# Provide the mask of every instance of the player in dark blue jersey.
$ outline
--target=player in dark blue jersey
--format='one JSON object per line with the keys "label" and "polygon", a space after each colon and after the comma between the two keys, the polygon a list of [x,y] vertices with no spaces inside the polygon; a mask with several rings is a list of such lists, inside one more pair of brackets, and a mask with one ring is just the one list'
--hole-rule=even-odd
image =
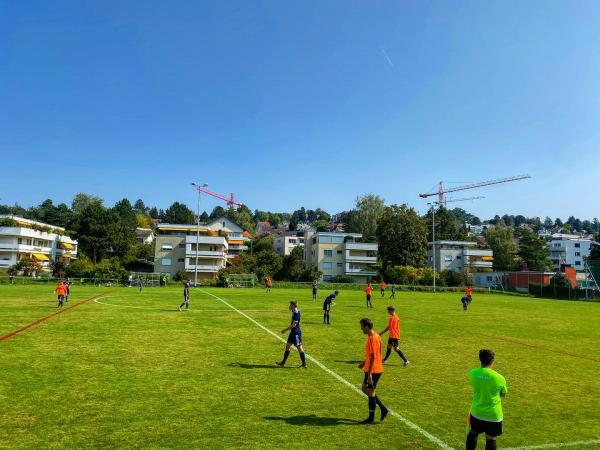
{"label": "player in dark blue jersey", "polygon": [[318,285],[318,281],[316,280],[312,282],[312,294],[313,300],[315,303],[317,299]]}
{"label": "player in dark blue jersey", "polygon": [[461,298],[461,302],[463,306],[463,310],[466,311],[467,311],[468,306],[470,302],[470,298],[466,295]]}
{"label": "player in dark blue jersey", "polygon": [[335,299],[339,294],[339,291],[336,290],[336,291],[325,298],[323,305],[323,309],[324,313],[323,318],[323,323],[329,325],[330,323],[330,312],[332,305],[332,304]]}
{"label": "player in dark blue jersey", "polygon": [[189,304],[190,294],[189,289],[191,284],[190,280],[186,280],[184,284],[183,285],[183,303],[178,307],[179,311],[182,311],[182,307],[186,306],[186,310],[190,310]]}
{"label": "player in dark blue jersey", "polygon": [[306,358],[302,342],[302,335],[300,325],[300,312],[297,307],[297,302],[294,300],[290,301],[289,309],[292,313],[291,324],[280,332],[283,333],[290,331],[287,341],[282,361],[276,361],[275,363],[282,368],[285,364],[290,353],[290,349],[293,344],[299,352],[302,364],[301,364],[300,368],[307,368],[306,363]]}

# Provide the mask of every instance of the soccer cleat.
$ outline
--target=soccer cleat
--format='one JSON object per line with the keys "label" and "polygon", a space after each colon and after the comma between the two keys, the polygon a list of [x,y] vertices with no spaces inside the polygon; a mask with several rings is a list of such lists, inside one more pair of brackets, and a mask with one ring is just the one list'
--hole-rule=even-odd
{"label": "soccer cleat", "polygon": [[404,367],[408,366],[410,363],[409,359],[408,361],[407,359],[404,363]]}
{"label": "soccer cleat", "polygon": [[283,362],[275,361],[275,364],[280,367],[284,367],[284,363]]}
{"label": "soccer cleat", "polygon": [[307,369],[307,365],[301,365],[297,368],[303,369]]}
{"label": "soccer cleat", "polygon": [[387,416],[389,411],[387,408],[386,409],[382,409],[381,412],[380,421],[383,422]]}
{"label": "soccer cleat", "polygon": [[180,313],[181,311],[181,307],[179,305],[178,309]]}
{"label": "soccer cleat", "polygon": [[369,425],[375,424],[375,423],[374,419],[370,418],[368,418],[364,420],[358,423],[361,424],[371,424]]}

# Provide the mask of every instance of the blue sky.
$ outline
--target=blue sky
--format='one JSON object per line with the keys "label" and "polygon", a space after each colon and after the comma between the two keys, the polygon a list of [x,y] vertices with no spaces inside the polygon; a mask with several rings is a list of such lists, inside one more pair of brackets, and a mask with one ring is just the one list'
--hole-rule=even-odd
{"label": "blue sky", "polygon": [[[304,2],[88,1],[0,1],[0,202],[30,206],[48,198],[69,202],[78,191],[101,195],[109,205],[124,196],[164,208],[176,200],[196,205],[190,181],[207,182],[216,192],[234,192],[248,207],[278,211],[321,207],[332,212],[351,208],[357,195],[370,192],[381,195],[389,203],[408,203],[422,212],[427,206],[417,195],[439,182],[470,182],[526,173],[533,179],[469,192],[456,196],[485,195],[485,200],[455,204],[483,217],[506,213],[588,218],[600,215],[597,189],[600,169],[600,10],[596,1],[387,2],[311,1]],[[207,199],[203,205],[209,210],[219,203]]]}

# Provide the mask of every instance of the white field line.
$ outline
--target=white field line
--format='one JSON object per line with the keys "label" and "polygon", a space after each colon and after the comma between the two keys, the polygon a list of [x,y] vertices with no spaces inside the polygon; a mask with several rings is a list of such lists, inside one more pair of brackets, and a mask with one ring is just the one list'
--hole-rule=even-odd
{"label": "white field line", "polygon": [[[94,302],[100,304],[109,306],[140,309],[147,310],[159,310],[164,311],[166,307],[164,308],[158,308],[139,306],[118,304],[110,303],[99,301],[100,298],[109,298],[107,297],[100,297],[99,299],[95,299]],[[224,309],[198,309],[192,308],[187,312],[236,312],[230,308]],[[281,309],[251,309],[243,311],[252,312],[281,312]],[[303,308],[306,309],[322,309],[320,308]],[[177,309],[174,305],[173,310]]]}
{"label": "white field line", "polygon": [[[410,428],[416,431],[443,449],[448,450],[455,450],[440,439],[428,432],[398,413],[388,408],[391,415],[395,417]],[[337,380],[361,396],[366,398],[366,396],[361,390],[341,376],[327,367],[319,361],[308,354],[305,355],[308,359]],[[254,319],[232,305],[225,300],[207,291],[201,291],[219,300],[226,305],[232,310],[238,313],[280,341],[286,343],[284,339]]]}
{"label": "white field line", "polygon": [[600,444],[600,439],[592,439],[594,440],[581,441],[567,442],[563,443],[543,444],[530,446],[514,447],[508,448],[504,450],[528,450],[549,449],[570,447],[577,446],[589,446],[593,444]]}

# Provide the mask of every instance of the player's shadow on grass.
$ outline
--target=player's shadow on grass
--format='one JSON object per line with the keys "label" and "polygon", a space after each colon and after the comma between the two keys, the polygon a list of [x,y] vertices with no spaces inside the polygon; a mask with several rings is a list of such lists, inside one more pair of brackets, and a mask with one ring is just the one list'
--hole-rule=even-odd
{"label": "player's shadow on grass", "polygon": [[237,362],[233,362],[228,364],[229,367],[233,367],[245,369],[281,369],[281,367],[275,365],[257,364],[250,364]]}
{"label": "player's shadow on grass", "polygon": [[365,361],[359,360],[335,360],[334,362],[350,364],[356,364],[356,365],[361,363]]}
{"label": "player's shadow on grass", "polygon": [[278,421],[283,421],[287,424],[291,425],[310,426],[328,426],[351,425],[355,425],[360,423],[360,421],[346,418],[326,417],[320,417],[313,414],[309,415],[302,415],[286,417],[281,417],[269,416],[263,417],[267,420]]}

